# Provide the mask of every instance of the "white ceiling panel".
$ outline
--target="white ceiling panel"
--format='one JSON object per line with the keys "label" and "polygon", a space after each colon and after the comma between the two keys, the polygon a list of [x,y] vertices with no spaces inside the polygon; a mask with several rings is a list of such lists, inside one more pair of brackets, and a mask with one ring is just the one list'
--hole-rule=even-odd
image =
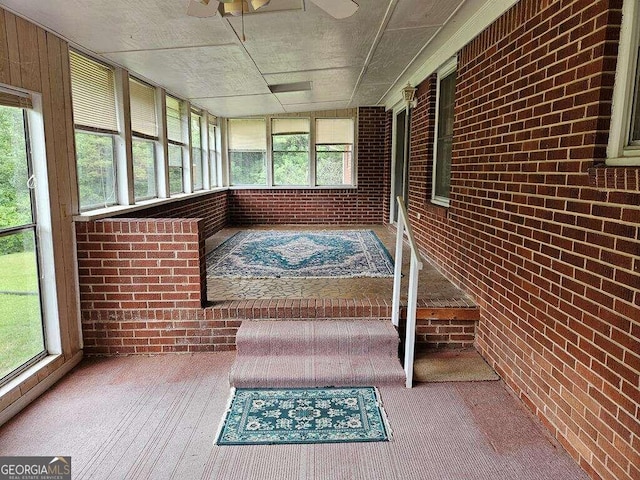
{"label": "white ceiling panel", "polygon": [[349,106],[368,105],[377,105],[381,98],[391,86],[391,82],[386,84],[360,84],[357,89]]}
{"label": "white ceiling panel", "polygon": [[163,78],[162,85],[174,92],[179,93],[189,98],[200,97],[218,97],[270,93],[264,80],[244,51],[237,45],[222,46],[120,53],[104,55],[108,58],[150,79]]}
{"label": "white ceiling panel", "polygon": [[426,27],[421,28],[387,31],[383,34],[382,38],[366,71],[363,80],[364,83],[372,83],[376,84],[385,83],[393,83],[404,67],[418,54],[420,50],[433,36],[437,31],[437,27]]}
{"label": "white ceiling panel", "polygon": [[432,26],[439,26],[445,23],[445,22],[464,0],[399,0],[386,30]]}
{"label": "white ceiling panel", "polygon": [[169,48],[203,45],[218,45],[233,42],[235,36],[231,30],[219,16],[205,19],[192,18],[185,15],[187,0],[2,0],[0,3],[62,35],[66,38],[96,53],[146,49]]}
{"label": "white ceiling panel", "polygon": [[310,81],[312,85],[312,91],[296,92],[292,92],[277,94],[278,98],[283,105],[288,104],[339,101],[349,100],[352,92],[357,82],[359,70],[354,68],[344,68],[340,69],[333,69],[265,75],[264,77],[269,85]]}
{"label": "white ceiling panel", "polygon": [[265,114],[270,113],[283,113],[284,110],[276,98],[272,93],[265,95],[240,96],[217,98],[198,98],[190,99],[196,104],[219,116],[226,117],[236,117]]}
{"label": "white ceiling panel", "polygon": [[285,105],[285,111],[290,113],[299,112],[321,111],[326,110],[335,110],[347,108],[348,101],[340,101],[336,102],[324,102],[306,103]]}
{"label": "white ceiling panel", "polygon": [[[306,11],[248,16],[244,20],[244,27],[246,38],[245,47],[262,73],[266,74],[330,68],[362,66],[386,11],[387,2],[378,0],[360,1],[360,9],[351,17],[337,21],[310,2],[306,2]],[[238,33],[241,29],[241,18],[230,18],[230,23]]]}

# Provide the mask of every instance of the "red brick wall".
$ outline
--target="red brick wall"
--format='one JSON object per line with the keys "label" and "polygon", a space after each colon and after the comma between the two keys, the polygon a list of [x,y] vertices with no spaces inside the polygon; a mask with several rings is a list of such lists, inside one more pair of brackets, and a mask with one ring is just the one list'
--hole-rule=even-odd
{"label": "red brick wall", "polygon": [[226,190],[211,193],[176,201],[163,205],[140,210],[121,216],[128,218],[134,217],[138,219],[143,218],[202,218],[204,221],[204,232],[205,238],[207,238],[223,228],[228,224],[228,193]]}
{"label": "red brick wall", "polygon": [[592,478],[640,479],[640,194],[637,181],[639,169],[602,168],[607,140],[619,29],[621,0],[523,0],[462,50],[458,58],[452,175],[451,208],[445,209],[430,204],[434,106],[434,81],[428,78],[421,86],[413,115],[409,210],[419,243],[446,274],[474,297],[482,309],[476,346],[523,401],[537,415]]}
{"label": "red brick wall", "polygon": [[358,109],[357,171],[357,188],[345,189],[238,189],[229,191],[229,205],[230,223],[234,225],[266,224],[382,224],[388,216],[383,209],[385,174],[390,170],[390,157],[387,153],[385,138],[386,114],[383,107],[363,107]]}

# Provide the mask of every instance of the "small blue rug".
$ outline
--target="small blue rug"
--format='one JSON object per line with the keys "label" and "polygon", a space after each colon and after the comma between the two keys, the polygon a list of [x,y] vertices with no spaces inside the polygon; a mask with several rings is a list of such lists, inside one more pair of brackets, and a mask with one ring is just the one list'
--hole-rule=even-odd
{"label": "small blue rug", "polygon": [[376,389],[372,387],[350,387],[345,388],[267,389],[236,389],[216,443],[218,445],[241,445],[358,442],[389,441],[384,414],[381,409]]}
{"label": "small blue rug", "polygon": [[393,262],[387,250],[372,230],[301,231],[271,231],[251,230],[239,232],[207,255],[207,277],[264,278],[297,277],[314,278],[393,277]]}

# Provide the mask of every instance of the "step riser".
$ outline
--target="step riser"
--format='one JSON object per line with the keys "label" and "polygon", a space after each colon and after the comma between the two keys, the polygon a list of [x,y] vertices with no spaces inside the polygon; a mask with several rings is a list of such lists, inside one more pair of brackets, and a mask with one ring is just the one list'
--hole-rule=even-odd
{"label": "step riser", "polygon": [[249,329],[244,329],[239,332],[237,339],[237,348],[239,355],[276,355],[280,356],[301,354],[306,355],[376,355],[392,357],[397,357],[399,339],[393,328],[386,321],[384,326],[369,324],[372,320],[361,321],[356,320],[349,322],[337,322],[333,321],[315,322],[308,322],[297,324],[287,321],[260,322]]}

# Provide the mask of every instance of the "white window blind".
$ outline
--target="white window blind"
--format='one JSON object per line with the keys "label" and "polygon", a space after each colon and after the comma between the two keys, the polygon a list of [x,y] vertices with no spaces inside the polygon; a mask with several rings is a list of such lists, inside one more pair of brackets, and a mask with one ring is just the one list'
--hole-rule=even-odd
{"label": "white window blind", "polygon": [[286,134],[309,133],[310,129],[309,119],[301,118],[276,118],[272,120],[272,135],[282,134]]}
{"label": "white window blind", "polygon": [[155,88],[131,78],[130,80],[131,127],[134,133],[145,135],[152,137],[157,138],[157,124],[155,94]]}
{"label": "white window blind", "polygon": [[109,131],[114,133],[118,132],[114,69],[92,60],[76,52],[70,51],[70,57],[71,77],[74,121],[77,126]]}
{"label": "white window blind", "polygon": [[316,144],[353,144],[354,140],[354,128],[353,119],[343,118],[334,118],[330,119],[316,119]]}
{"label": "white window blind", "polygon": [[184,143],[183,134],[181,112],[182,102],[175,98],[167,95],[166,98],[167,131],[168,140],[180,143]]}
{"label": "white window blind", "polygon": [[229,119],[228,123],[229,131],[229,150],[240,151],[262,151],[266,150],[266,127],[264,119]]}

